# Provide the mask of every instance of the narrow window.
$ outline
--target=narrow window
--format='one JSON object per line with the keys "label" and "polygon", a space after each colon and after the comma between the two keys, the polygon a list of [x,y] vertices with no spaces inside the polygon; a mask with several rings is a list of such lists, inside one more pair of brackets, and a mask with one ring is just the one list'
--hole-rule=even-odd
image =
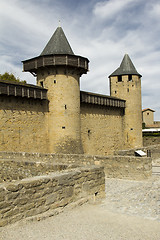
{"label": "narrow window", "polygon": [[91,131],[92,130],[88,130],[88,137],[90,140]]}
{"label": "narrow window", "polygon": [[56,84],[56,80],[54,80],[54,84]]}
{"label": "narrow window", "polygon": [[67,105],[65,105],[65,109],[67,109]]}
{"label": "narrow window", "polygon": [[132,81],[132,75],[130,73],[128,76],[128,81]]}
{"label": "narrow window", "polygon": [[120,74],[118,77],[118,82],[122,82],[122,76]]}
{"label": "narrow window", "polygon": [[129,93],[129,88],[127,90]]}
{"label": "narrow window", "polygon": [[146,114],[149,115],[149,113]]}
{"label": "narrow window", "polygon": [[44,81],[40,81],[40,86],[43,87],[44,87],[43,82]]}

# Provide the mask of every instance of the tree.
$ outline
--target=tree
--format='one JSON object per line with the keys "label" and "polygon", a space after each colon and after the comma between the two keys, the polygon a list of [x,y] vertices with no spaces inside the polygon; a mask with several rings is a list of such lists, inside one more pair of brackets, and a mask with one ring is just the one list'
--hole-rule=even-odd
{"label": "tree", "polygon": [[26,83],[25,79],[24,81],[23,81],[18,78],[17,78],[11,73],[5,72],[4,74],[0,74],[0,80],[3,81],[20,82],[18,83]]}

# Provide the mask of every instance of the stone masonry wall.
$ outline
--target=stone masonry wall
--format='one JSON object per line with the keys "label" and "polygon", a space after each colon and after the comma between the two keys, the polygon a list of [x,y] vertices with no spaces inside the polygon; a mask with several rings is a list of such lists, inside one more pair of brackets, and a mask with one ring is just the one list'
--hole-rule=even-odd
{"label": "stone masonry wall", "polygon": [[81,133],[82,143],[83,149],[85,154],[95,155],[107,155],[111,154],[117,149],[124,149],[124,139],[123,132],[124,134],[123,115],[123,109],[119,108],[109,108],[97,105],[95,106],[92,104],[81,104]]}
{"label": "stone masonry wall", "polygon": [[63,67],[57,67],[55,68],[44,68],[39,70],[37,74],[37,83],[40,84],[43,82],[43,86],[48,90],[47,95],[49,102],[49,115],[48,119],[49,139],[49,151],[47,152],[54,153],[83,153],[81,144],[80,117],[80,95],[79,78],[79,74],[77,74],[77,70],[72,69],[70,70]]}
{"label": "stone masonry wall", "polygon": [[[106,156],[93,155],[73,154],[50,154],[28,153],[14,153],[0,152],[0,158],[2,159],[4,158],[15,159],[39,162],[44,162],[52,164],[72,164],[77,166],[82,165],[88,166],[91,165],[99,165],[103,166],[105,171],[106,177],[116,178],[131,179],[139,180],[147,178],[151,176],[152,172],[152,159],[149,157],[136,157],[132,154],[130,152],[129,156],[126,156],[127,153],[123,155],[119,156],[118,155],[112,156],[114,155]],[[122,153],[124,152],[123,150]]]}
{"label": "stone masonry wall", "polygon": [[10,183],[6,183],[0,184],[0,226],[3,226],[9,223],[13,223],[27,217],[40,216],[39,214],[45,214],[49,216],[53,215],[55,209],[62,208],[69,204],[73,203],[77,201],[82,202],[90,200],[96,197],[103,197],[105,194],[105,181],[103,168],[101,167],[90,166],[77,169],[73,171],[62,173],[52,173],[48,175],[35,177],[21,180]]}
{"label": "stone masonry wall", "polygon": [[31,161],[18,160],[2,159],[4,160],[0,160],[0,183],[5,182],[16,180],[19,180],[30,177],[44,175],[52,173],[50,172],[62,171],[68,169],[75,168],[76,166],[77,165],[72,165],[60,164],[56,163],[56,164],[47,163]]}
{"label": "stone masonry wall", "polygon": [[0,120],[1,118],[0,125],[0,151],[15,151],[20,152],[18,151],[35,152],[48,152],[48,133],[47,124],[48,102],[45,100],[33,99],[17,97],[0,95]]}
{"label": "stone masonry wall", "polygon": [[[152,160],[155,159],[159,159],[160,157],[160,144],[156,144],[158,145],[151,145],[136,149],[132,149],[126,150],[115,151],[115,155],[124,156],[135,156],[135,151],[137,150],[141,150],[145,152],[147,156],[148,154],[149,158],[150,156]],[[141,159],[143,159],[142,157]]]}
{"label": "stone masonry wall", "polygon": [[125,130],[124,136],[125,146],[123,149],[133,148],[138,147],[142,147],[142,116],[141,95],[141,81],[140,77],[136,75],[132,75],[132,80],[129,79],[129,75],[123,75],[121,81],[118,81],[118,77],[114,76],[110,78],[110,92],[111,96],[126,100],[125,116],[124,117],[125,123],[125,127],[124,132]]}
{"label": "stone masonry wall", "polygon": [[143,136],[143,145],[144,147],[153,145],[160,144],[160,136],[155,137],[157,136]]}

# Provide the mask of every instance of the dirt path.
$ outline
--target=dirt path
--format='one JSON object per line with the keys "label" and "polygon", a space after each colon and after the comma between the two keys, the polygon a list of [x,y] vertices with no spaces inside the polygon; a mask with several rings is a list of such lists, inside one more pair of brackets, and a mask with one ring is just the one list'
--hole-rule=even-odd
{"label": "dirt path", "polygon": [[63,240],[61,239],[70,240],[145,240],[160,240],[160,177],[154,177],[146,181],[134,181],[111,179],[106,179],[106,199],[100,203],[94,204],[85,204],[74,209],[65,211],[59,215],[48,218],[44,220],[29,222],[25,220],[21,222],[8,226],[4,227],[0,229],[0,240]]}
{"label": "dirt path", "polygon": [[108,239],[115,240],[142,240],[160,240],[160,222],[149,220],[139,217],[124,215],[111,212],[106,209],[101,205],[85,205],[75,209],[62,213],[56,216],[43,220],[39,222],[30,222],[26,223],[24,222],[5,227],[0,234],[2,240],[55,240],[53,239],[60,240],[64,239],[67,240],[110,240]]}

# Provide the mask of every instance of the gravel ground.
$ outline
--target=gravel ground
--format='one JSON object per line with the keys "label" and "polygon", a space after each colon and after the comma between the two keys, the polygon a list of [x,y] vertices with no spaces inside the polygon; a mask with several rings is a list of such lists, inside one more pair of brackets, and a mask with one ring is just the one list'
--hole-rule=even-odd
{"label": "gravel ground", "polygon": [[71,210],[67,210],[56,216],[51,217],[44,220],[29,222],[25,220],[2,228],[0,230],[0,240],[55,240],[53,239],[60,240],[64,239],[67,240],[133,240],[160,240],[160,176],[155,176],[145,181],[135,181],[112,179],[106,179],[106,199],[100,203],[83,205]]}
{"label": "gravel ground", "polygon": [[132,181],[124,180],[110,179],[106,179],[106,198],[104,202],[103,200],[103,204],[104,208],[109,209],[114,212],[118,212],[123,213],[130,215],[134,215],[141,216],[145,218],[153,219],[159,221],[160,221],[160,176],[151,176],[153,177],[148,180],[142,181]]}

